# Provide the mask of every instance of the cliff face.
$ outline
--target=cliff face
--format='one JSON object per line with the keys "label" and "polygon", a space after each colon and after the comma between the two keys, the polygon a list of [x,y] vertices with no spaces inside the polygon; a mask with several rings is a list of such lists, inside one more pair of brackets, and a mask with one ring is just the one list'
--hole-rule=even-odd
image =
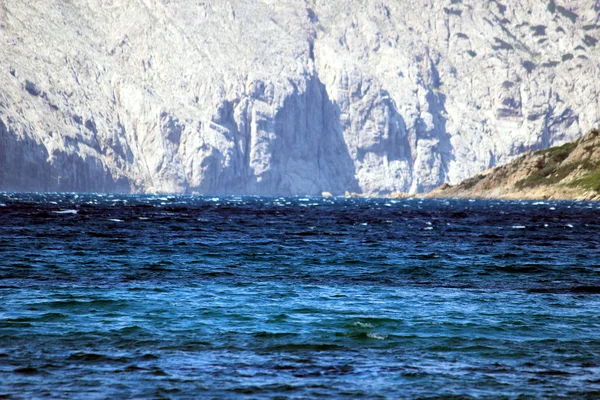
{"label": "cliff face", "polygon": [[439,197],[472,198],[527,199],[580,200],[600,200],[600,131],[593,130],[578,141],[529,154],[521,157],[511,163],[488,170],[455,186],[445,185],[429,193],[427,197],[435,198]]}
{"label": "cliff face", "polygon": [[0,190],[145,191],[256,194],[307,194],[355,192],[425,192],[445,182],[454,183],[522,153],[573,140],[600,120],[600,1],[590,0],[557,1],[385,0],[238,0],[224,1],[160,0],[0,1]]}

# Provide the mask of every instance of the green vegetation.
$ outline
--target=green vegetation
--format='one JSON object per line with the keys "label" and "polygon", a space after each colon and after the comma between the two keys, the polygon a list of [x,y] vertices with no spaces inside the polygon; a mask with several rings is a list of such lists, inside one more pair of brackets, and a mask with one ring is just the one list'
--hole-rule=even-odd
{"label": "green vegetation", "polygon": [[[535,187],[543,185],[550,185],[557,184],[577,170],[581,170],[584,174],[575,180],[566,184],[567,187],[580,188],[587,190],[592,190],[600,193],[600,162],[590,162],[589,159],[576,163],[562,164],[579,144],[579,141],[559,146],[534,153],[541,158],[538,165],[539,169],[527,178],[517,182],[516,186],[520,189]],[[585,151],[592,152],[594,148],[586,148]]]}
{"label": "green vegetation", "polygon": [[462,17],[462,10],[458,9],[444,8],[444,12],[449,15],[455,15],[460,17],[461,15]]}
{"label": "green vegetation", "polygon": [[577,146],[579,142],[571,142],[560,146],[554,147],[536,152],[535,154],[540,155],[550,155],[553,161],[559,162],[559,163],[565,160]]}
{"label": "green vegetation", "polygon": [[512,45],[496,37],[494,39],[496,43],[496,45],[492,45],[492,49],[495,50],[513,50],[514,48]]}
{"label": "green vegetation", "polygon": [[526,70],[529,74],[530,73],[534,70],[535,70],[536,66],[533,62],[529,61],[524,61],[523,60],[522,65]]}
{"label": "green vegetation", "polygon": [[574,187],[580,187],[586,189],[595,191],[600,193],[600,165],[596,165],[595,169],[581,178],[577,180],[570,183],[569,186]]}
{"label": "green vegetation", "polygon": [[556,10],[563,16],[569,19],[573,23],[575,23],[578,18],[578,15],[575,13],[561,6],[556,6]]}
{"label": "green vegetation", "polygon": [[584,39],[584,43],[589,47],[595,47],[599,40],[589,35],[585,35]]}
{"label": "green vegetation", "polygon": [[535,26],[531,26],[530,29],[533,33],[533,36],[545,36],[546,34],[546,26],[542,25],[537,25]]}
{"label": "green vegetation", "polygon": [[542,67],[547,68],[553,68],[559,65],[560,63],[561,62],[554,61],[550,61],[545,63],[544,64],[543,62]]}
{"label": "green vegetation", "polygon": [[574,171],[578,166],[571,164],[564,166],[560,166],[557,164],[546,164],[544,167],[527,178],[517,182],[516,186],[520,189],[531,187],[535,187],[543,185],[550,185],[558,183]]}
{"label": "green vegetation", "polygon": [[571,153],[577,146],[579,142],[568,143],[562,146],[551,148],[537,152],[536,155],[544,157],[538,166],[540,169],[525,179],[517,182],[516,186],[521,189],[531,187],[535,187],[541,185],[551,185],[559,182],[575,170],[578,166],[571,164],[562,167],[561,164]]}
{"label": "green vegetation", "polygon": [[466,180],[465,181],[461,183],[461,189],[466,190],[468,190],[472,188],[478,184],[484,177],[484,176],[480,174],[476,176]]}

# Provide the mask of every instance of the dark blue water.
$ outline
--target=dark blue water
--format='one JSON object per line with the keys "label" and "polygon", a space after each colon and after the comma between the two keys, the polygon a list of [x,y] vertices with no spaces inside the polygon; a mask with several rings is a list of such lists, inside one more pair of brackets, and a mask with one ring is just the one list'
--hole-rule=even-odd
{"label": "dark blue water", "polygon": [[0,194],[0,398],[432,398],[600,398],[600,203],[282,198],[216,198],[161,196],[37,195]]}

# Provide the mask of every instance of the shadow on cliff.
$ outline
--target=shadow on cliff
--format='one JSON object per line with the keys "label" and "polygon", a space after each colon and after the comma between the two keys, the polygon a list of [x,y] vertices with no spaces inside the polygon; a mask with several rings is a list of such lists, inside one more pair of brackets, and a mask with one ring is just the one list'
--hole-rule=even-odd
{"label": "shadow on cliff", "polygon": [[340,119],[341,111],[338,105],[330,99],[325,86],[316,75],[305,83],[307,88],[302,92],[294,83],[294,94],[288,97],[275,117],[275,139],[272,145],[272,159],[273,167],[257,187],[260,191],[261,186],[275,194],[286,195],[300,195],[304,194],[319,195],[324,191],[342,195],[345,191],[359,192],[360,188],[356,176],[355,166],[344,138],[342,125]]}
{"label": "shadow on cliff", "polygon": [[[430,89],[425,97],[428,104],[428,111],[432,115],[434,127],[433,130],[427,130],[425,122],[421,119],[417,120],[416,128],[417,134],[417,142],[421,139],[432,139],[437,140],[437,144],[431,148],[432,158],[439,154],[439,162],[429,167],[435,167],[436,171],[430,171],[430,175],[422,181],[417,180],[413,185],[417,192],[427,192],[432,190],[446,182],[448,177],[448,172],[450,163],[455,160],[450,134],[447,132],[446,107],[446,95],[440,92]],[[435,176],[438,178],[430,182],[426,180],[431,176]],[[419,167],[415,165],[415,158],[413,158],[413,171]]]}
{"label": "shadow on cliff", "polygon": [[[206,194],[288,195],[319,195],[325,191],[340,195],[347,191],[356,192],[361,191],[355,176],[355,166],[345,141],[340,120],[341,109],[330,99],[324,84],[314,75],[305,82],[306,88],[299,88],[297,83],[289,82],[292,93],[287,96],[274,115],[251,121],[260,113],[252,113],[252,101],[247,102],[241,120],[236,122],[233,109],[234,104],[226,104],[219,114],[218,123],[236,134],[228,138],[235,142],[235,150],[230,156],[234,161],[225,169],[219,168],[222,156],[211,157],[206,169],[211,174],[199,192]],[[261,91],[254,100],[266,102]]]}
{"label": "shadow on cliff", "polygon": [[[387,187],[380,187],[376,189],[379,194],[389,194],[399,191],[406,192],[410,189],[413,164],[413,149],[411,145],[411,139],[406,122],[388,91],[380,89],[377,95],[378,101],[369,109],[367,114],[362,119],[362,124],[360,127],[360,132],[369,131],[368,122],[379,120],[378,139],[365,146],[358,146],[356,150],[356,156],[359,163],[365,163],[368,155],[373,153],[380,157],[384,158],[389,165],[395,162],[405,163],[408,168],[407,175],[403,169],[389,170],[393,173],[397,173],[397,178],[390,184],[388,183]],[[384,110],[383,114],[373,115],[373,111],[380,111]],[[382,115],[385,115],[384,120],[382,120]]]}
{"label": "shadow on cliff", "polygon": [[44,145],[37,142],[28,136],[21,138],[0,119],[0,190],[27,192],[35,191],[80,192],[130,192],[130,186],[126,179],[114,180],[110,174],[104,168],[101,162],[97,159],[89,157],[84,159],[80,156],[59,151],[54,152],[50,162],[48,151]]}

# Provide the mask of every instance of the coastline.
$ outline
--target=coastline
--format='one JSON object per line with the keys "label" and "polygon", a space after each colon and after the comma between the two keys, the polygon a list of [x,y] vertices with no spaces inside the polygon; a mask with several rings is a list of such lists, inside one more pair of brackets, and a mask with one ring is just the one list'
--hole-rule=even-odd
{"label": "coastline", "polygon": [[[532,190],[524,191],[504,192],[499,189],[488,192],[475,195],[472,193],[465,192],[454,186],[445,185],[428,193],[414,194],[403,193],[381,194],[359,194],[353,193],[349,195],[338,196],[348,198],[369,198],[392,199],[469,199],[484,200],[543,201],[547,200],[560,201],[600,201],[600,193],[590,191],[584,192],[574,189],[566,188],[540,187]],[[335,196],[322,196],[325,197],[337,197]]]}

